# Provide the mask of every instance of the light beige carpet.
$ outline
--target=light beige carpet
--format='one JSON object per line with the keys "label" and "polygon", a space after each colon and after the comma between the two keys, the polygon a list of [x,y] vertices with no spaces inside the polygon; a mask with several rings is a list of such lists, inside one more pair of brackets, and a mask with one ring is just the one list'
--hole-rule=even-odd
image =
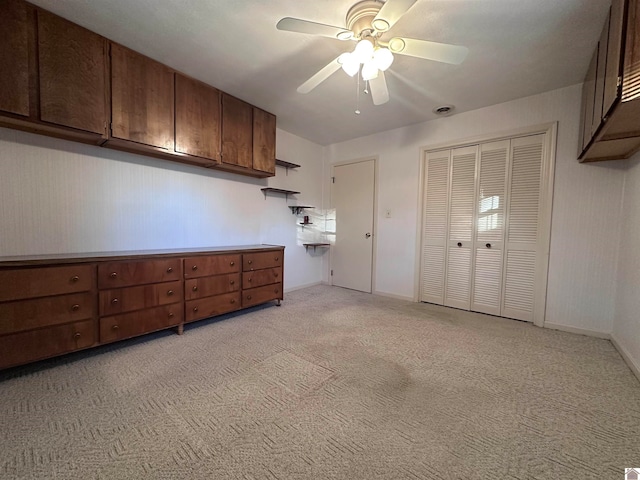
{"label": "light beige carpet", "polygon": [[186,327],[184,337],[165,332],[0,373],[0,478],[5,479],[577,479],[622,479],[625,467],[640,466],[640,384],[608,341],[542,329],[524,323],[429,305],[392,300],[323,285],[286,294],[282,307],[270,306]]}

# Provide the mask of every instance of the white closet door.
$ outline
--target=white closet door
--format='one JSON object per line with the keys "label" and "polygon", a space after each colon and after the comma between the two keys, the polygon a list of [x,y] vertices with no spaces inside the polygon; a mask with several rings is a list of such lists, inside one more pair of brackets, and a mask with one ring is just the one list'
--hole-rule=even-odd
{"label": "white closet door", "polygon": [[438,152],[428,152],[425,156],[425,186],[423,202],[423,230],[422,267],[420,301],[443,304],[444,300],[444,288],[446,247],[448,220],[448,199],[450,150]]}
{"label": "white closet door", "polygon": [[544,134],[512,139],[511,144],[512,165],[509,182],[507,226],[505,249],[503,300],[502,305],[502,316],[528,321],[533,321],[538,235],[538,223],[540,216],[541,171],[542,167]]}
{"label": "white closet door", "polygon": [[471,271],[473,253],[472,244],[474,220],[476,163],[478,146],[452,149],[451,158],[449,217],[449,232],[447,244],[447,254],[444,305],[469,310],[470,306]]}
{"label": "white closet door", "polygon": [[501,307],[504,233],[506,204],[506,179],[510,142],[507,140],[480,145],[480,151],[478,179],[478,192],[475,203],[476,213],[476,230],[473,248],[475,255],[473,279],[473,291],[471,305],[471,310],[500,316]]}

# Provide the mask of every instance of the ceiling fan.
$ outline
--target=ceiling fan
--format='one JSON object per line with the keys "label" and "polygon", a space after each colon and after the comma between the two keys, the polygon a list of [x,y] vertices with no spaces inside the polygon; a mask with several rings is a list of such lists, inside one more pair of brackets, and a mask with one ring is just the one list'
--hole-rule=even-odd
{"label": "ceiling fan", "polygon": [[322,36],[345,41],[358,41],[353,52],[345,52],[333,60],[296,89],[300,93],[308,93],[341,68],[350,76],[360,73],[364,81],[368,82],[374,105],[380,105],[389,101],[389,94],[384,74],[393,61],[393,55],[397,54],[458,65],[463,62],[468,52],[467,47],[402,37],[393,37],[386,39],[388,30],[406,13],[417,0],[387,0],[383,3],[379,0],[363,0],[352,6],[346,16],[346,28],[318,23],[301,19],[289,17],[282,18],[275,27],[280,30]]}

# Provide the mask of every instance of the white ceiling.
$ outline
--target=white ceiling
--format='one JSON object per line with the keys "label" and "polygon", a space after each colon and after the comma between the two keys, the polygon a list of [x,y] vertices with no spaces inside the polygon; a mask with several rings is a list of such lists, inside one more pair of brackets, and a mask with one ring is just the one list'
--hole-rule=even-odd
{"label": "white ceiling", "polygon": [[353,43],[277,30],[275,25],[281,18],[289,16],[342,27],[348,10],[357,0],[182,0],[30,0],[35,4],[277,115],[278,127],[322,145],[334,143],[435,118],[432,109],[443,104],[454,104],[458,113],[578,83],[582,81],[608,11],[610,0],[419,0],[389,32],[393,35],[468,46],[469,52],[464,64],[457,66],[398,55],[386,76],[391,98],[386,105],[373,106],[370,98],[360,96],[360,115],[355,115],[357,81],[340,70],[309,94],[298,94],[295,89],[340,53],[353,50]]}

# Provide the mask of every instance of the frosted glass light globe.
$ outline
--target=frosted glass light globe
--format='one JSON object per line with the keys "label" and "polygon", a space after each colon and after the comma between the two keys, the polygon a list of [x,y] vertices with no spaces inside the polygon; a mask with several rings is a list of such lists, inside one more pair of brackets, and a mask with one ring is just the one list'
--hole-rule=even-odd
{"label": "frosted glass light globe", "polygon": [[382,71],[386,71],[390,67],[393,62],[394,58],[392,52],[387,48],[379,48],[374,52],[373,57],[374,61],[378,69]]}
{"label": "frosted glass light globe", "polygon": [[367,39],[361,39],[357,44],[353,54],[359,62],[364,64],[366,62],[372,57],[374,49],[373,43]]}
{"label": "frosted glass light globe", "polygon": [[339,56],[338,61],[341,65],[344,72],[351,77],[352,77],[358,73],[360,65],[358,61],[352,53],[346,52]]}
{"label": "frosted glass light globe", "polygon": [[364,64],[362,70],[362,76],[365,81],[371,80],[377,78],[378,74],[378,68],[375,63],[373,59],[371,59]]}

